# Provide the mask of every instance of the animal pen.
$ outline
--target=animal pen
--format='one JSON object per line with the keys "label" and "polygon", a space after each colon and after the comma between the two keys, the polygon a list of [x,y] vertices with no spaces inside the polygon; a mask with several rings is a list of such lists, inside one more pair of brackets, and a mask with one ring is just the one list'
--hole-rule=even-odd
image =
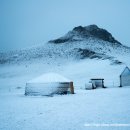
{"label": "animal pen", "polygon": [[100,78],[93,78],[95,79],[91,79],[92,87],[92,89],[95,89],[99,87],[105,88],[104,85],[104,79]]}

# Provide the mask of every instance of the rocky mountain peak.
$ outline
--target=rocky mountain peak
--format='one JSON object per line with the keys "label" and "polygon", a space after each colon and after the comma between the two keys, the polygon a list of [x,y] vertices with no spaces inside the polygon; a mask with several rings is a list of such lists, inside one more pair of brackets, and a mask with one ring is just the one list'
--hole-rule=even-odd
{"label": "rocky mountain peak", "polygon": [[107,30],[100,28],[96,25],[90,25],[88,26],[84,26],[86,27],[79,26],[74,28],[73,31],[76,31],[80,35],[87,38],[90,37],[98,38],[99,39],[113,43],[115,43],[122,44],[116,40],[115,39],[112,35],[112,34],[107,31]]}
{"label": "rocky mountain peak", "polygon": [[90,26],[82,27],[84,26],[79,26],[74,28],[73,31],[82,32],[90,31],[91,30],[95,30],[99,29],[97,25],[88,25]]}
{"label": "rocky mountain peak", "polygon": [[106,30],[98,27],[97,25],[93,24],[94,25],[84,26],[86,27],[80,26],[74,27],[72,31],[70,31],[64,36],[60,38],[53,40],[52,40],[49,42],[56,43],[63,43],[67,42],[71,41],[69,42],[75,41],[76,36],[77,37],[80,37],[80,41],[82,37],[84,41],[86,38],[86,40],[91,37],[92,38],[94,38],[105,41],[112,43],[118,44],[122,44],[116,40],[112,35],[111,33],[110,33]]}

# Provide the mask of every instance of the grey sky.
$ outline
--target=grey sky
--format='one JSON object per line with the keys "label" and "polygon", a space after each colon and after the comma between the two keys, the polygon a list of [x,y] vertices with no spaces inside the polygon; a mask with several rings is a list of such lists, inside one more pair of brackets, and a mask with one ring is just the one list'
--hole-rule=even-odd
{"label": "grey sky", "polygon": [[126,45],[130,46],[130,36],[129,38],[130,30],[130,0],[0,0],[0,51],[5,51],[19,49],[29,47],[35,45],[41,44],[49,40],[60,37],[66,33],[74,27],[79,25],[86,26],[92,24],[97,24],[98,26],[106,29],[113,34],[114,37],[122,43]]}

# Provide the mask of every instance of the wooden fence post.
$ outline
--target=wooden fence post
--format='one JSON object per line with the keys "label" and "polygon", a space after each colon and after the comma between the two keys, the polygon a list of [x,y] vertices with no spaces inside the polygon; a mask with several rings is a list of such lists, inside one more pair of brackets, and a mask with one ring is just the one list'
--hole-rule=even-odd
{"label": "wooden fence post", "polygon": [[73,82],[70,82],[70,90],[71,94],[74,94],[74,89]]}

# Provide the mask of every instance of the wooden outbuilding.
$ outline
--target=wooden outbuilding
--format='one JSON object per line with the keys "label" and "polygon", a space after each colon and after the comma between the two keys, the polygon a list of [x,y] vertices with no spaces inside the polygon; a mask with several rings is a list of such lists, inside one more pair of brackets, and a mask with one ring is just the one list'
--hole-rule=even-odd
{"label": "wooden outbuilding", "polygon": [[92,88],[93,89],[95,89],[99,87],[105,88],[104,85],[104,79],[100,78],[93,78],[92,80],[91,78]]}
{"label": "wooden outbuilding", "polygon": [[120,87],[126,86],[130,86],[130,69],[127,67],[125,67],[125,68],[121,74],[120,75]]}

